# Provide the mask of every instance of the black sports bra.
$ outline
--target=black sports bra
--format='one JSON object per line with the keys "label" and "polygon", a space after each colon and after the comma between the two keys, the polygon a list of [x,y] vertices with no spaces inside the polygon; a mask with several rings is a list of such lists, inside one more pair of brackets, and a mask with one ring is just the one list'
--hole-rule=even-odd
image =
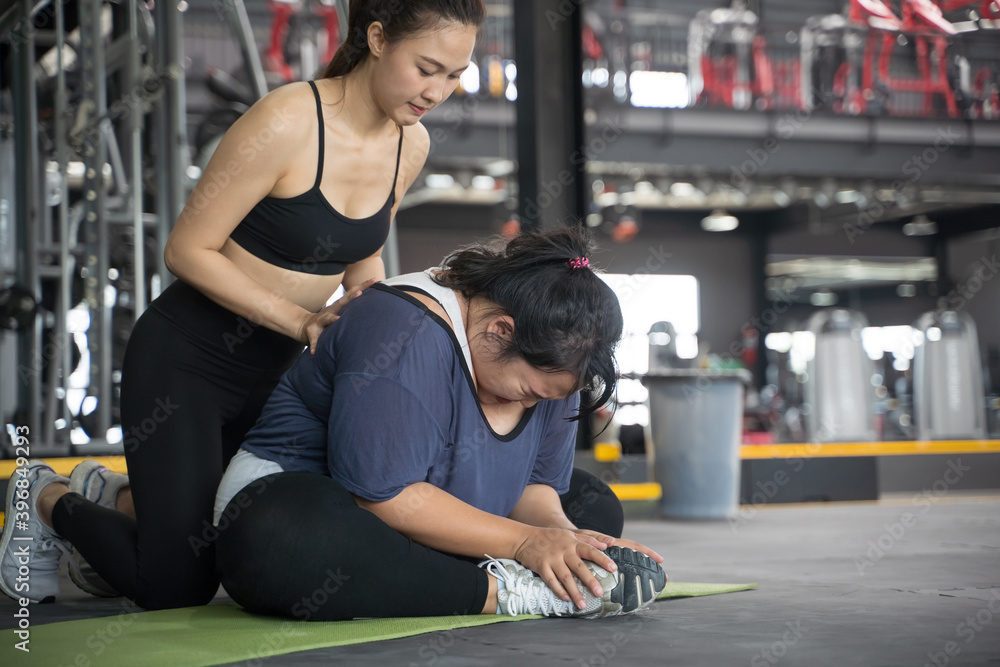
{"label": "black sports bra", "polygon": [[312,188],[303,194],[289,198],[265,197],[253,207],[230,235],[231,239],[252,254],[279,267],[308,274],[333,275],[343,272],[348,265],[371,256],[385,243],[389,231],[403,136],[401,127],[394,180],[388,199],[380,210],[367,218],[359,219],[348,218],[337,211],[319,190],[323,172],[325,135],[320,97],[315,83],[310,81],[316,100],[319,129],[319,161],[316,179]]}

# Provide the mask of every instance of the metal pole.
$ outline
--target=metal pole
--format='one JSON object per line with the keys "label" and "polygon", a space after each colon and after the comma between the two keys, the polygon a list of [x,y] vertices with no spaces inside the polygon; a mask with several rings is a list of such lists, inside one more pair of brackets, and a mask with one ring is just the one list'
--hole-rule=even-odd
{"label": "metal pole", "polygon": [[230,22],[232,30],[242,53],[249,76],[252,91],[256,100],[267,94],[268,89],[258,48],[254,39],[251,25],[243,0],[225,0],[227,18]]}
{"label": "metal pole", "polygon": [[[166,199],[161,227],[168,234],[183,208],[185,197],[185,172],[190,163],[186,132],[186,109],[184,83],[182,19],[176,0],[156,3],[155,9],[159,33],[158,50],[160,54],[160,66],[166,73],[165,91],[162,101],[164,112],[160,119],[165,123],[162,127],[165,137],[161,144],[164,150],[159,157],[165,168],[165,189],[161,192]],[[165,245],[166,234],[160,242]]]}
{"label": "metal pole", "polygon": [[[84,135],[82,149],[84,161],[84,196],[85,298],[92,316],[88,333],[88,348],[90,355],[90,381],[88,395],[97,398],[95,432],[90,435],[105,438],[110,424],[112,396],[111,387],[111,309],[105,301],[109,266],[109,238],[105,202],[105,180],[103,172],[107,150],[103,124],[108,121],[102,121],[99,125],[90,127]],[[101,26],[102,0],[83,0],[80,4],[80,34],[83,77],[83,97],[93,118],[101,118],[107,112],[104,47]]]}
{"label": "metal pole", "polygon": [[[70,248],[75,245],[76,239],[70,239],[68,183],[66,177],[68,160],[67,131],[67,102],[64,59],[65,37],[66,39],[64,7],[62,1],[55,4],[56,14],[57,56],[57,86],[55,96],[54,120],[56,156],[59,165],[60,181],[60,201],[57,215],[59,235],[59,265],[61,269],[56,318],[56,344],[58,348],[60,373],[59,384],[63,390],[63,397],[57,408],[59,417],[64,423],[63,434],[70,433],[71,417],[66,392],[71,371],[73,343],[67,329],[68,313],[71,306],[72,277],[75,270],[75,259],[70,253]],[[53,441],[60,440],[60,429],[54,429]],[[70,441],[66,437],[61,444],[69,447]],[[54,427],[55,411],[49,415]]]}
{"label": "metal pole", "polygon": [[[29,290],[37,301],[41,300],[40,282],[38,272],[38,258],[36,254],[39,194],[39,173],[37,103],[33,58],[35,50],[34,30],[24,30],[21,38],[10,40],[13,54],[13,74],[12,85],[15,134],[15,185],[18,195],[15,202],[16,254],[15,280]],[[18,417],[23,422],[15,426],[28,426],[30,433],[40,437],[41,382],[40,377],[43,361],[41,353],[41,317],[37,316],[30,327],[18,333],[18,369],[22,381],[18,387],[18,409],[28,411]],[[20,0],[23,16],[28,17],[32,12],[32,0]]]}
{"label": "metal pole", "polygon": [[550,229],[563,224],[580,224],[584,215],[585,158],[583,142],[582,95],[580,78],[582,57],[582,20],[579,6],[557,0],[514,0],[515,58],[517,64],[517,152],[520,218],[523,228],[540,227]]}
{"label": "metal pole", "polygon": [[[142,159],[141,150],[143,110],[140,102],[140,107],[132,110],[128,115],[130,179],[129,200],[131,208],[134,243],[133,252],[134,290],[134,317],[136,321],[146,307],[145,258],[143,211]],[[126,71],[126,75],[128,90],[132,90],[141,84],[140,79],[142,71],[139,49],[140,45],[138,34],[138,12],[135,2],[128,2],[128,41],[130,45]]]}

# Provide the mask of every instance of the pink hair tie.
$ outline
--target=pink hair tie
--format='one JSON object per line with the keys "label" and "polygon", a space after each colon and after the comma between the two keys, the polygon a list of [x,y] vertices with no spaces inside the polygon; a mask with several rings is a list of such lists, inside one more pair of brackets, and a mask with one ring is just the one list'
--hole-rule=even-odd
{"label": "pink hair tie", "polygon": [[589,267],[590,263],[588,258],[584,257],[578,257],[573,259],[569,260],[569,264],[572,269],[577,269]]}

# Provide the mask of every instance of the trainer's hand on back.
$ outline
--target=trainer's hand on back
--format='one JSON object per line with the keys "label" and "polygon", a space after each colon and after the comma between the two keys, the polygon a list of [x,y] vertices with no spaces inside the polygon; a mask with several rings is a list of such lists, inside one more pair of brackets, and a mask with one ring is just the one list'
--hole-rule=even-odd
{"label": "trainer's hand on back", "polygon": [[310,354],[315,354],[318,338],[329,324],[339,319],[341,310],[351,301],[362,293],[366,289],[375,283],[378,279],[371,279],[358,286],[346,288],[343,296],[332,304],[305,318],[299,328],[298,341],[309,344]]}
{"label": "trainer's hand on back", "polygon": [[584,598],[574,579],[574,575],[598,597],[602,594],[602,588],[585,562],[589,560],[610,571],[615,571],[617,567],[612,560],[602,553],[607,544],[589,535],[562,528],[547,528],[531,527],[531,531],[515,553],[514,558],[523,565],[539,575],[548,586],[563,600],[572,600],[578,608],[585,608]]}

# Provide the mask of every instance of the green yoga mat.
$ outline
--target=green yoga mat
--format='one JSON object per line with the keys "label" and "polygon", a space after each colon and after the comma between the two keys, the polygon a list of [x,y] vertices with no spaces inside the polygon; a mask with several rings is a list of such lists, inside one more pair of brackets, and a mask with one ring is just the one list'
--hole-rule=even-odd
{"label": "green yoga mat", "polygon": [[[32,626],[30,630],[30,654],[17,649],[15,645],[22,640],[11,630],[0,632],[0,664],[7,666],[19,665],[129,667],[140,664],[144,667],[199,667],[254,659],[306,650],[397,638],[488,624],[542,618],[528,615],[514,617],[479,615],[416,618],[370,619],[335,622],[299,622],[248,614],[234,604],[225,604],[141,613],[124,601],[121,612],[113,616]],[[702,596],[754,589],[757,584],[714,584],[669,582],[658,599]]]}

